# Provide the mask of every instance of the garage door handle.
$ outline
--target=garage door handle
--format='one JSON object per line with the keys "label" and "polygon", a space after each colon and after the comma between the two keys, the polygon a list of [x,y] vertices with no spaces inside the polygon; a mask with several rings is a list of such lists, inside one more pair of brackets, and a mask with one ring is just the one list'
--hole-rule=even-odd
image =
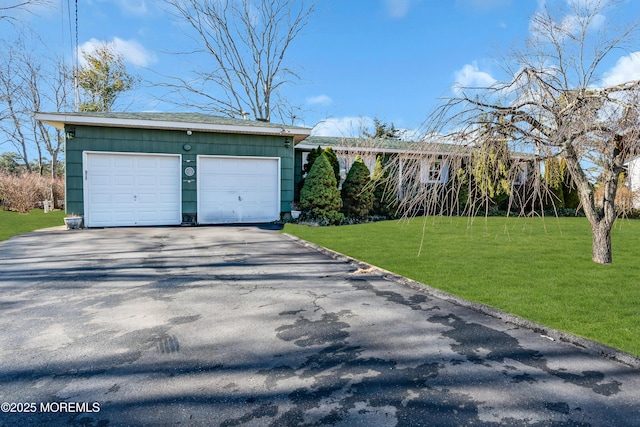
{"label": "garage door handle", "polygon": [[241,201],[242,201],[242,200],[241,196],[238,196],[238,200]]}

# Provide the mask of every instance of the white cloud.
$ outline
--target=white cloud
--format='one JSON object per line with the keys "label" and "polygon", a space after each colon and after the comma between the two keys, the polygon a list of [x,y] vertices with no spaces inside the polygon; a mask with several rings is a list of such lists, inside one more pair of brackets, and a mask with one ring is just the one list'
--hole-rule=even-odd
{"label": "white cloud", "polygon": [[455,72],[455,83],[453,87],[454,92],[459,93],[465,88],[470,88],[487,87],[492,85],[497,81],[488,73],[480,70],[476,61],[474,61],[470,64],[466,64],[459,70]]}
{"label": "white cloud", "polygon": [[386,7],[387,13],[393,18],[404,18],[408,13],[411,5],[416,0],[383,0]]}
{"label": "white cloud", "polygon": [[640,80],[640,52],[633,52],[628,55],[620,58],[612,69],[604,74],[603,81],[604,86],[610,86],[634,80]]}
{"label": "white cloud", "polygon": [[333,101],[329,96],[325,95],[320,95],[312,97],[311,97],[307,99],[307,103],[311,105],[325,105],[323,106],[329,105],[333,103]]}
{"label": "white cloud", "polygon": [[147,7],[146,0],[117,0],[117,4],[125,14],[136,15],[144,15],[148,13],[148,9]]}
{"label": "white cloud", "polygon": [[[355,138],[363,137],[364,133],[372,134],[375,130],[374,120],[367,116],[346,116],[338,118],[328,118],[317,123],[313,128],[311,134],[317,136]],[[419,141],[423,138],[424,134],[418,129],[396,128],[400,139],[407,141]]]}
{"label": "white cloud", "polygon": [[399,132],[400,139],[407,141],[421,141],[424,137],[424,133],[418,129],[398,129],[398,134]]}
{"label": "white cloud", "polygon": [[[112,41],[108,42],[116,53],[121,54],[126,62],[139,67],[145,67],[158,61],[155,53],[146,49],[138,42],[134,40],[123,40],[115,36]],[[98,45],[106,42],[92,38],[80,46],[80,51],[89,53],[95,51]]]}
{"label": "white cloud", "polygon": [[336,118],[329,118],[321,121],[315,125],[312,131],[312,135],[317,136],[353,137],[357,137],[361,136],[363,130],[369,132],[373,129],[373,119],[369,117],[360,117],[346,116],[348,117]]}
{"label": "white cloud", "polygon": [[[555,37],[564,36],[574,36],[579,34],[583,29],[587,29],[592,32],[602,29],[606,24],[607,19],[605,15],[596,12],[604,9],[609,0],[565,0],[566,6],[566,13],[559,21],[553,22],[559,32],[556,31]],[[530,32],[534,35],[544,38],[548,35],[549,29],[540,24],[546,20],[546,16],[549,11],[546,0],[538,0],[538,10],[533,16],[530,21]]]}

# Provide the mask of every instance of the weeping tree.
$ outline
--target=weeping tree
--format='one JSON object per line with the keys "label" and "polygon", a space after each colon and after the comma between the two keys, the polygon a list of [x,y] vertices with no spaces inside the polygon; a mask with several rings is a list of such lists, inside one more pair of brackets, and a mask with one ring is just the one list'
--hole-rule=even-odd
{"label": "weeping tree", "polygon": [[[470,164],[468,169],[473,180],[477,194],[476,199],[480,199],[478,205],[484,205],[486,211],[491,205],[497,205],[509,198],[511,191],[510,167],[511,161],[511,155],[508,144],[509,136],[500,133],[500,124],[486,121],[479,126],[477,146],[471,152]],[[498,118],[499,123],[503,118]]]}
{"label": "weeping tree", "polygon": [[544,180],[549,190],[550,195],[547,201],[547,206],[551,208],[565,208],[564,189],[566,180],[566,162],[564,159],[556,158],[550,158],[545,161],[544,174]]}
{"label": "weeping tree", "polygon": [[[633,40],[639,21],[619,28],[604,21],[607,13],[615,11],[616,2],[594,0],[589,2],[572,1],[552,10],[548,3],[532,17],[531,34],[524,47],[505,60],[504,65],[508,77],[489,86],[457,88],[454,96],[444,101],[431,116],[429,133],[445,141],[455,141],[457,148],[451,158],[469,159],[471,152],[486,144],[487,134],[504,136],[511,154],[508,173],[499,167],[496,177],[507,176],[512,183],[518,182],[524,166],[529,169],[528,184],[531,188],[528,203],[519,203],[533,209],[540,208],[545,197],[538,164],[550,158],[563,157],[569,175],[578,192],[581,207],[590,223],[592,232],[592,258],[596,263],[607,264],[612,262],[611,229],[618,214],[615,204],[616,191],[625,162],[640,153],[639,135],[640,81],[614,81],[611,76],[605,79],[602,68],[605,59],[629,45]],[[417,192],[409,198],[411,203],[423,203],[431,194]],[[494,163],[495,148],[484,152],[484,162]],[[601,199],[594,197],[596,176],[600,176]],[[524,193],[511,189],[509,203]],[[448,191],[455,193],[463,186],[453,187]],[[520,153],[520,161],[514,161],[514,153]],[[490,192],[492,186],[481,184]],[[594,175],[593,164],[598,166]]]}

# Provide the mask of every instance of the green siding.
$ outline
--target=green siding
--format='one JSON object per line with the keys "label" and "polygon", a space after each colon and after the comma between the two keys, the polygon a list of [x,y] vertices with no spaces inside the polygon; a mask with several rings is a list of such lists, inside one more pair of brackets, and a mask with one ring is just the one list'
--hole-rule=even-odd
{"label": "green siding", "polygon": [[303,168],[302,161],[302,152],[297,150],[296,149],[294,156],[294,200],[299,202],[300,185],[302,181],[303,176],[302,169]]}
{"label": "green siding", "polygon": [[[184,131],[149,129],[139,129],[81,126],[75,126],[75,137],[66,142],[66,155],[67,213],[84,214],[83,185],[83,151],[179,154],[182,155],[182,170],[188,166],[196,167],[196,156],[203,155],[276,157],[281,158],[281,212],[289,212],[294,196],[294,147],[285,148],[284,143],[285,137],[279,136],[228,134],[195,131],[190,136]],[[197,209],[197,173],[192,177],[183,176],[182,191],[182,214],[195,214]],[[191,145],[191,150],[184,150],[185,144]]]}

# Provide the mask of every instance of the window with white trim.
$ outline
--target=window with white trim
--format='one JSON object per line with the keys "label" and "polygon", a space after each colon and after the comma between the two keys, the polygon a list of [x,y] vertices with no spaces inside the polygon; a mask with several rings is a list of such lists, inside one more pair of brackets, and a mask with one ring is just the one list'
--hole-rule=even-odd
{"label": "window with white trim", "polygon": [[526,182],[527,178],[528,166],[526,163],[522,163],[517,166],[515,179],[514,180],[514,185],[524,185]]}
{"label": "window with white trim", "polygon": [[421,166],[420,183],[444,183],[448,182],[448,165],[446,161],[440,160],[423,160]]}

